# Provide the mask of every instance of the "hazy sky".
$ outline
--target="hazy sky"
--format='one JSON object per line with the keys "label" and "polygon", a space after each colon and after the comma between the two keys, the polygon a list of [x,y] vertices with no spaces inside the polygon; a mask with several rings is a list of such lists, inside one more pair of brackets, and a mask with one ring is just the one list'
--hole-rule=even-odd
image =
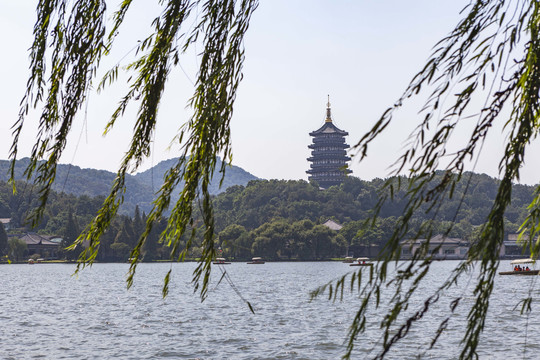
{"label": "hazy sky", "polygon": [[[331,100],[333,118],[337,126],[349,132],[348,143],[354,145],[387,107],[397,99],[415,73],[420,70],[436,42],[451,31],[460,18],[459,12],[469,2],[465,0],[400,0],[324,1],[263,0],[254,14],[245,43],[246,51],[244,78],[238,93],[232,125],[233,163],[261,178],[294,179],[307,179],[310,133],[324,123],[327,93]],[[0,62],[0,74],[3,84],[0,88],[0,159],[7,159],[11,142],[11,126],[17,117],[19,101],[24,93],[28,66],[28,49],[31,44],[35,1],[0,1],[0,29],[4,50]],[[106,138],[102,137],[103,129],[122,93],[122,86],[118,85],[101,94],[91,93],[87,108],[78,118],[61,162],[86,167],[115,171],[126,149],[133,125],[133,111],[128,111],[127,115]],[[191,115],[186,105],[192,93],[197,59],[194,52],[181,59],[182,68],[176,68],[167,85],[165,97],[159,113],[160,118],[152,155],[142,166],[142,171],[162,160],[179,156],[178,146],[167,149],[177,130]],[[401,112],[392,127],[371,147],[368,159],[360,163],[352,161],[353,175],[365,179],[388,176],[388,168],[399,155],[407,136],[418,120],[418,101]],[[157,10],[147,0],[137,2],[129,22],[123,27],[118,49],[102,64],[109,66],[129,57],[134,41],[145,36]],[[484,147],[486,154],[474,170],[498,176],[497,156],[501,153],[502,130],[494,129],[496,133]],[[30,116],[21,142],[20,157],[29,155],[34,139],[36,116]],[[533,164],[522,171],[523,183],[537,183],[540,172]]]}

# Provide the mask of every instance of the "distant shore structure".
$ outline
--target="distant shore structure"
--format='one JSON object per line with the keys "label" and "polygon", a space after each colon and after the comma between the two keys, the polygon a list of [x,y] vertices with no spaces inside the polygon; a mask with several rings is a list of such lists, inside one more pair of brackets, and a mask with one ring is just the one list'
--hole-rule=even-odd
{"label": "distant shore structure", "polygon": [[326,112],[326,117],[324,125],[316,130],[308,134],[313,137],[312,142],[308,147],[311,151],[311,156],[307,160],[311,163],[310,169],[305,172],[310,175],[308,181],[315,181],[321,187],[325,189],[342,183],[347,175],[353,172],[348,167],[348,162],[352,159],[347,156],[346,149],[350,147],[345,141],[345,137],[348,133],[334,125],[331,114],[331,105],[328,95],[328,100]]}

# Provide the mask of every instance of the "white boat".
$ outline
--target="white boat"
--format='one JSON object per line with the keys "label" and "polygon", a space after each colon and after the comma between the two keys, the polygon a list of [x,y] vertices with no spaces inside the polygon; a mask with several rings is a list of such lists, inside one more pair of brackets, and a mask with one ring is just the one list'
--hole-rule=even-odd
{"label": "white boat", "polygon": [[349,256],[347,256],[343,261],[343,263],[353,263],[354,261],[353,257]]}
{"label": "white boat", "polygon": [[530,263],[532,268],[536,261],[533,259],[517,259],[510,262],[511,265],[513,265],[513,270],[509,271],[499,272],[500,275],[539,275],[540,270],[528,268]]}
{"label": "white boat", "polygon": [[351,266],[373,266],[373,264],[371,261],[370,263],[370,259],[366,257],[360,257],[356,259],[356,263],[353,263],[349,265]]}
{"label": "white boat", "polygon": [[247,263],[248,264],[265,264],[265,261],[260,257],[256,257],[252,258],[252,261]]}
{"label": "white boat", "polygon": [[230,262],[226,262],[226,259],[224,258],[216,258],[215,262],[214,260],[213,263],[214,264],[224,265],[227,264],[231,264]]}

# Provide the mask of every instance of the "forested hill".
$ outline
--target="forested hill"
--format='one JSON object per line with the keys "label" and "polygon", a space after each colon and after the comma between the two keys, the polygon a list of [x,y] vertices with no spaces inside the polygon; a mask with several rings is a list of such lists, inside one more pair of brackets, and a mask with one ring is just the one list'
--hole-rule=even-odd
{"label": "forested hill", "polygon": [[[382,207],[379,218],[370,229],[364,229],[363,225],[378,201],[378,195],[386,180],[380,179],[366,181],[349,176],[342,185],[322,190],[315,184],[300,180],[253,180],[244,185],[234,185],[214,197],[216,245],[222,248],[224,256],[238,260],[259,256],[272,260],[296,259],[301,260],[327,259],[348,253],[360,254],[373,246],[381,248],[390,237],[407,201],[406,190],[394,191],[394,200]],[[486,175],[464,174],[464,180],[456,185],[452,197],[441,203],[437,210],[437,215],[432,223],[434,234],[443,233],[451,227],[450,236],[473,241],[491,208],[497,192],[498,181]],[[75,195],[52,191],[41,222],[32,231],[63,236],[68,239],[68,244],[78,236],[78,232],[86,227],[102,203],[103,197],[92,197],[82,194]],[[146,218],[142,208],[137,211],[134,207],[134,212],[117,216],[101,240],[100,261],[125,261],[140,235]],[[12,219],[11,227],[16,227],[19,233],[32,230],[22,228],[29,213],[38,203],[36,193],[23,183],[19,183],[19,192],[15,195],[8,184],[0,181],[0,217]],[[534,190],[533,186],[513,185],[512,201],[506,212],[505,229],[506,233],[515,233],[525,218],[527,206],[533,198]],[[144,260],[168,259],[170,251],[166,244],[158,241],[160,233],[166,228],[167,219],[162,219],[155,223],[144,250]],[[424,222],[434,217],[426,209],[420,209],[409,222],[412,232]],[[194,258],[200,256],[201,235],[205,232],[199,227],[189,255]],[[322,225],[327,219],[333,219],[344,226],[337,232]],[[134,176],[129,179],[145,189],[152,187]],[[195,226],[202,226],[203,222],[195,212]],[[159,176],[159,168],[153,173],[140,174],[147,177]],[[111,173],[92,170],[108,179]],[[403,185],[406,179],[390,178],[395,185],[400,179]],[[181,246],[188,239],[183,238]],[[84,176],[79,179],[84,184]]]}
{"label": "forested hill", "polygon": [[[238,166],[230,166],[226,168],[226,175],[220,188],[221,173],[218,172],[223,162],[218,158],[216,165],[216,171],[209,187],[209,192],[214,195],[218,194],[224,191],[230,186],[239,185],[245,186],[249,181],[259,179]],[[170,159],[161,162],[146,171],[134,175],[134,178],[141,183],[156,190],[160,187],[163,181],[166,171],[176,164],[177,159]]]}
{"label": "forested hill", "polygon": [[[341,186],[322,191],[316,185],[301,181],[281,181],[275,180],[250,182],[246,187],[232,186],[215,198],[215,211],[218,226],[223,228],[231,224],[238,224],[250,230],[277,219],[285,219],[290,222],[308,219],[317,222],[324,222],[331,217],[342,224],[365,220],[378,201],[378,193],[385,181],[381,179],[366,181],[349,176]],[[456,231],[461,230],[459,235],[465,235],[476,227],[483,224],[490,210],[497,192],[498,181],[486,175],[469,173],[463,176],[464,180],[456,185],[452,198],[445,200],[438,209],[436,220],[442,223],[448,223],[456,219]],[[533,198],[534,186],[514,185],[511,203],[506,213],[508,231],[515,231],[524,220],[527,206]],[[390,218],[396,219],[401,216],[407,201],[404,185],[401,190],[394,194],[394,201],[387,203],[381,210],[380,215],[381,219]],[[431,219],[433,215],[422,210],[416,214],[411,224]],[[467,185],[468,175],[472,175],[471,182]]]}
{"label": "forested hill", "polygon": [[[364,228],[365,221],[370,215],[378,200],[378,194],[386,180],[365,181],[349,176],[342,185],[321,190],[315,185],[302,181],[252,181],[245,187],[237,186],[231,187],[216,197],[214,210],[219,244],[224,250],[223,255],[235,258],[247,258],[251,256],[262,256],[272,260],[287,259],[310,260],[327,258],[348,253],[373,256],[371,249],[376,248],[381,249],[392,235],[397,221],[402,215],[407,202],[406,179],[389,178],[395,185],[401,180],[401,190],[395,190],[393,200],[382,207],[377,221],[368,228]],[[498,181],[488,176],[468,173],[455,187],[451,198],[447,198],[431,211],[425,206],[415,213],[409,222],[409,233],[411,237],[428,220],[434,235],[448,232],[450,236],[473,242],[477,236],[491,209],[498,187]],[[524,220],[527,212],[527,206],[533,198],[534,186],[513,185],[512,200],[505,214],[505,233],[515,233]],[[329,230],[322,225],[329,218],[343,224],[343,228],[337,232]],[[441,181],[442,172],[436,180]]]}
{"label": "forested hill", "polygon": [[[53,190],[79,196],[86,195],[90,197],[107,196],[109,192],[117,173],[104,170],[90,169],[85,169],[72,165],[59,164]],[[160,162],[149,170],[133,175],[126,175],[127,190],[124,199],[124,204],[120,212],[132,215],[136,205],[148,214],[156,192],[162,184],[165,172],[178,159],[171,159]],[[221,188],[219,187],[220,173],[216,172],[209,189],[211,193],[215,195],[233,185],[245,185],[250,181],[258,178],[236,166],[227,167],[226,175]],[[28,157],[18,160],[15,170],[15,180],[23,180],[23,173],[29,163]],[[9,177],[8,170],[11,162],[5,160],[0,160],[0,181],[7,181]],[[217,168],[221,167],[221,160],[217,160]]]}

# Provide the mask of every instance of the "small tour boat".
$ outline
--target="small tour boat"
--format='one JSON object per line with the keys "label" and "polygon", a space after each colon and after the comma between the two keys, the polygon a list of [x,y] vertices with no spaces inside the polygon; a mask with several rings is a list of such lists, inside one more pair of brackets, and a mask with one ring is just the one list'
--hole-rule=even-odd
{"label": "small tour boat", "polygon": [[359,257],[361,258],[357,258],[356,263],[353,263],[349,265],[351,266],[373,266],[373,264],[374,263],[370,262],[370,259],[366,257]]}
{"label": "small tour boat", "polygon": [[221,264],[219,265],[231,264],[230,262],[226,262],[226,259],[224,258],[216,258],[215,262],[214,260],[213,263],[214,264]]}
{"label": "small tour boat", "polygon": [[343,263],[353,263],[354,261],[353,257],[349,256],[347,256],[343,261]]}
{"label": "small tour boat", "polygon": [[531,259],[516,259],[518,260],[514,260],[509,264],[513,265],[513,269],[514,270],[510,271],[499,272],[500,275],[538,275],[540,271],[540,270],[536,269],[530,269],[528,265],[528,264],[532,264],[531,265],[535,264],[535,260]]}
{"label": "small tour boat", "polygon": [[254,257],[251,262],[247,262],[247,264],[265,264],[265,261],[260,257]]}

